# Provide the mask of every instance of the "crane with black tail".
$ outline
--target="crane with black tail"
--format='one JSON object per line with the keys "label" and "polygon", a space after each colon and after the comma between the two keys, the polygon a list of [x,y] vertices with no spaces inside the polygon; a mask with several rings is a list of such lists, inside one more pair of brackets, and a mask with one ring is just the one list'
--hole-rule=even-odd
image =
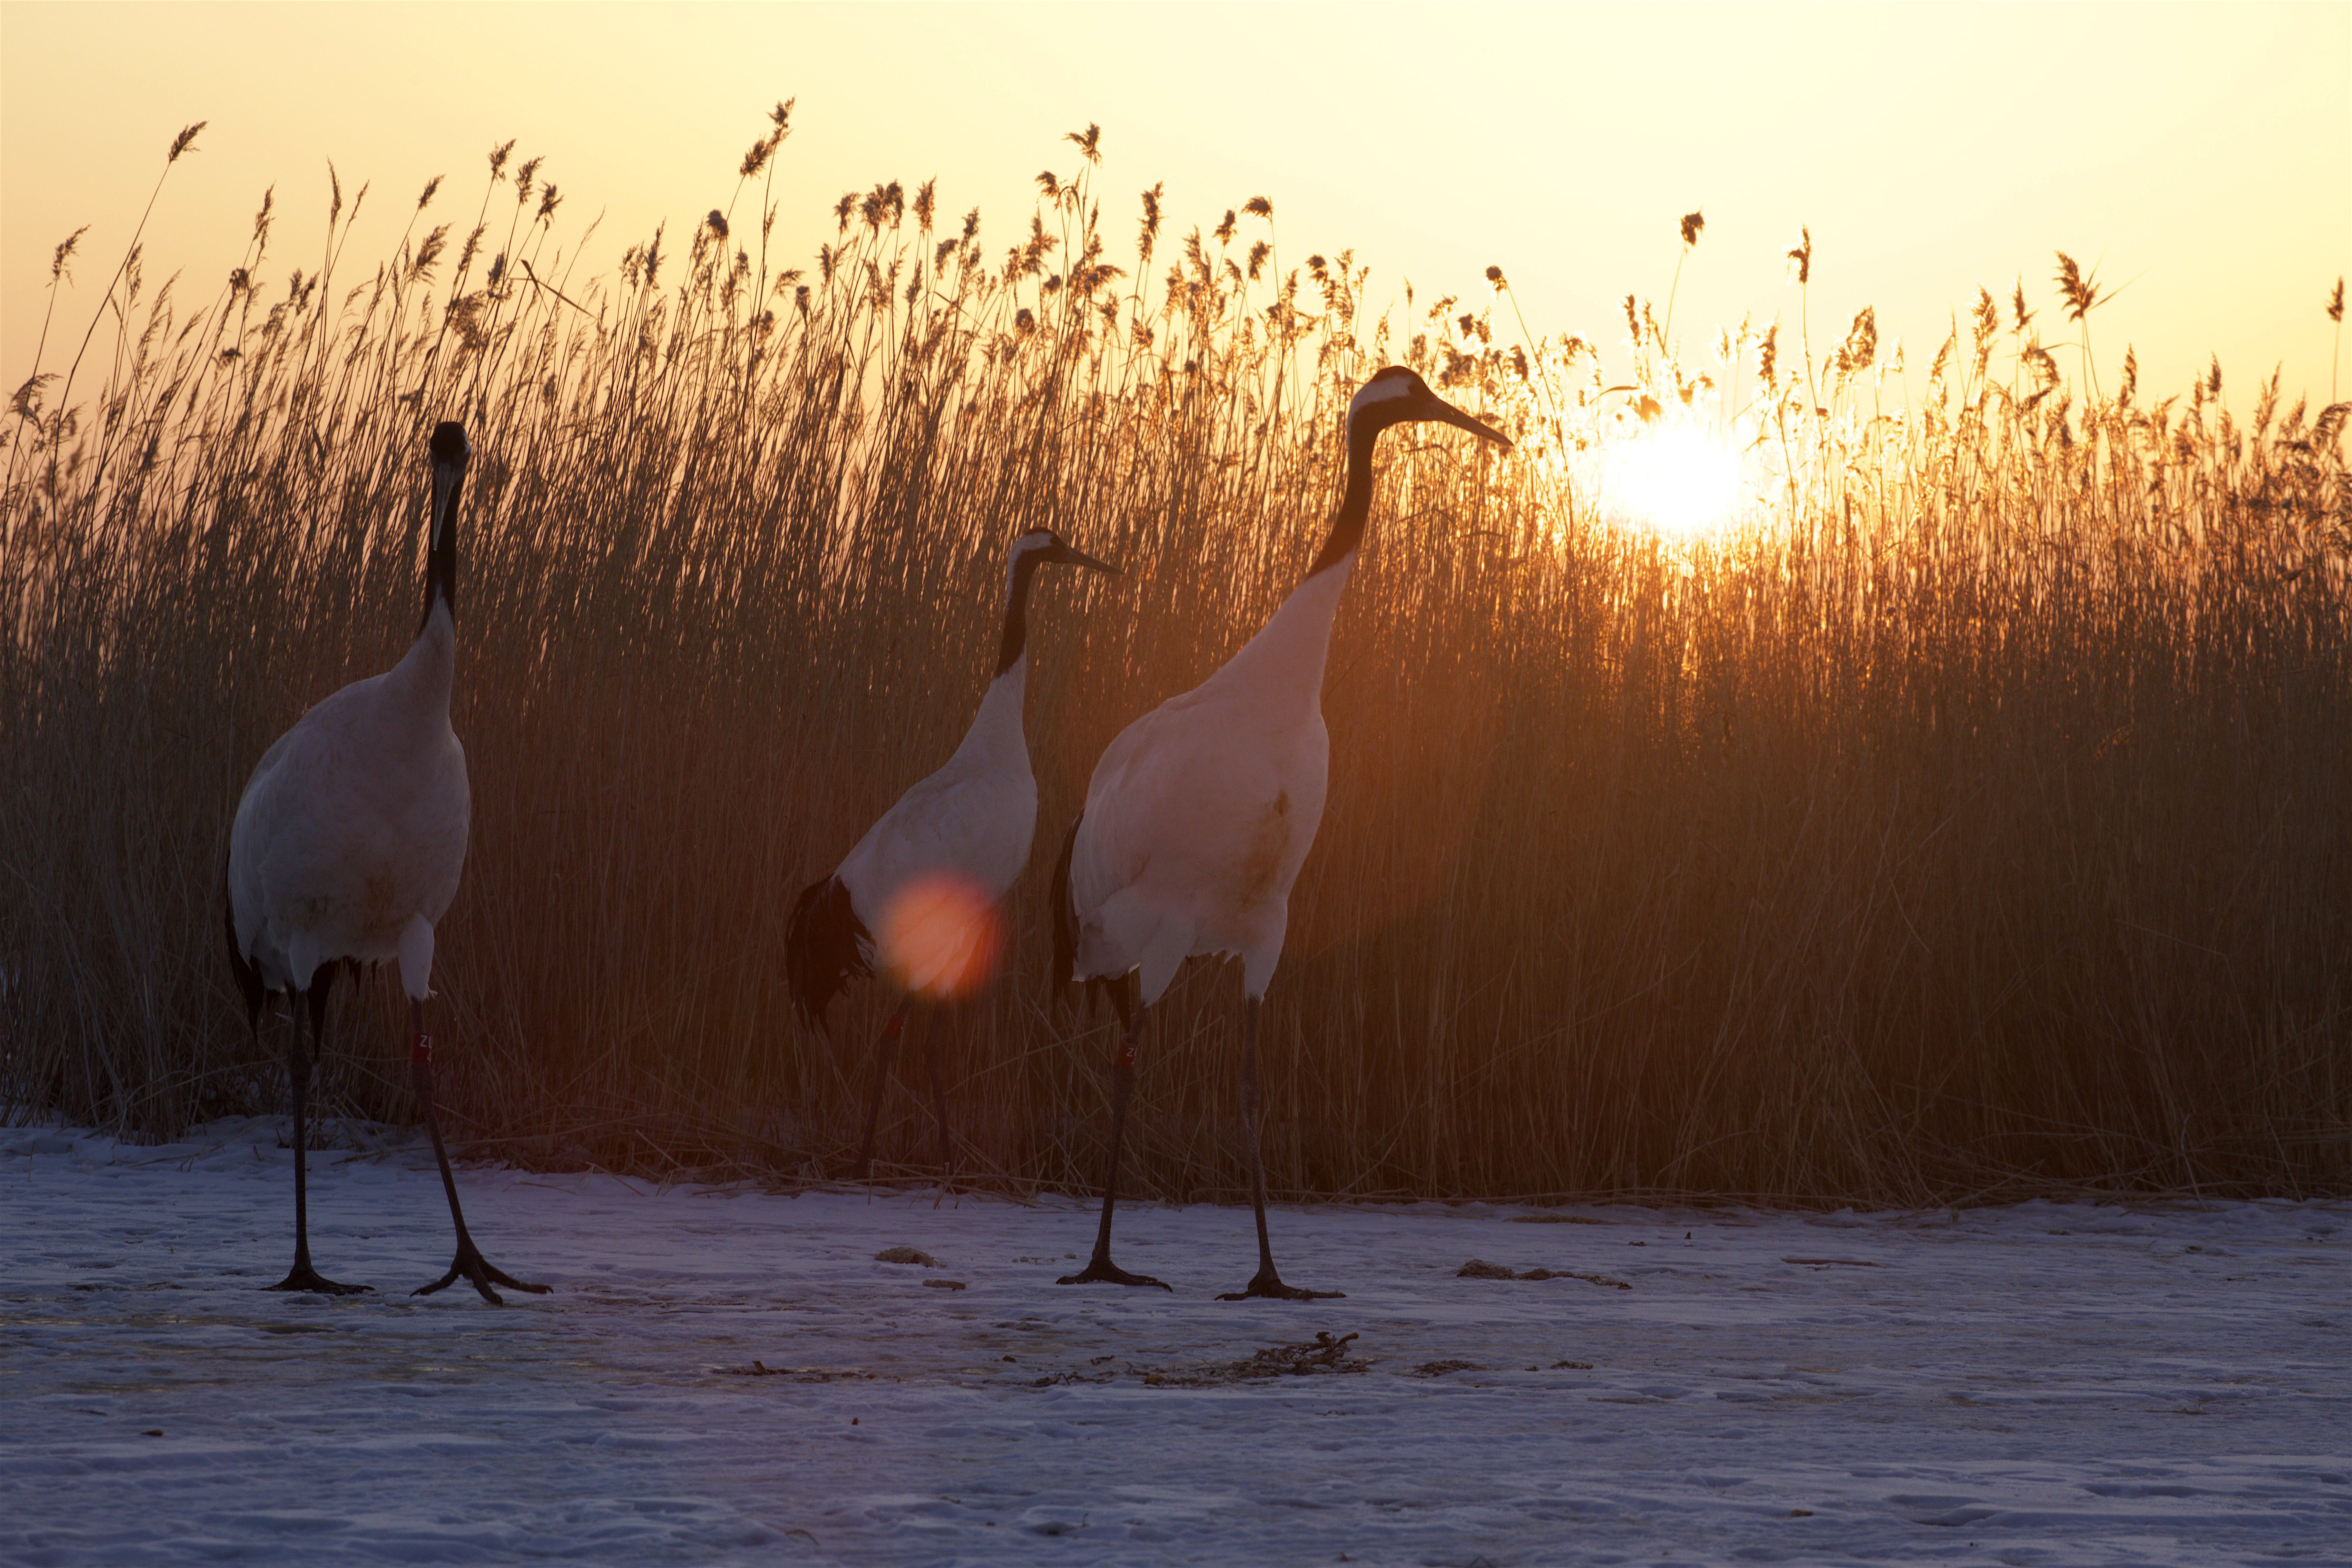
{"label": "crane with black tail", "polygon": [[[809,885],[796,900],[785,937],[788,981],[797,1013],[822,1032],[832,1000],[852,980],[883,973],[902,994],[877,1042],[855,1177],[869,1176],[881,1101],[913,1000],[946,1003],[984,984],[994,960],[997,907],[1027,862],[1035,826],[1038,798],[1023,722],[1027,673],[1027,603],[1033,574],[1045,564],[1065,564],[1113,574],[1118,569],[1072,547],[1049,529],[1036,529],[1013,541],[1006,565],[1003,625],[992,678],[963,741],[943,766],[911,787],[872,826],[830,875]],[[924,1032],[941,1171],[952,1174],[952,1149],[940,1069],[944,1031],[953,1026],[949,1008],[929,1007]]]}
{"label": "crane with black tail", "polygon": [[1262,1002],[1283,951],[1290,892],[1319,826],[1328,785],[1328,740],[1319,701],[1334,616],[1361,545],[1373,490],[1373,448],[1381,431],[1406,422],[1444,422],[1508,448],[1503,435],[1439,397],[1412,370],[1392,366],[1376,372],[1352,397],[1347,417],[1344,496],[1309,574],[1255,636],[1209,679],[1138,719],[1111,742],[1094,770],[1082,812],[1063,848],[1055,875],[1056,981],[1106,984],[1122,1028],[1114,1067],[1108,1163],[1096,1244],[1088,1267],[1059,1282],[1168,1287],[1160,1280],[1117,1268],[1109,1254],[1119,1153],[1145,1020],[1189,955],[1240,955],[1245,998],[1239,1089],[1260,1258],[1256,1275],[1229,1300],[1258,1296],[1303,1300],[1339,1293],[1296,1289],[1280,1279],[1270,1246],[1259,1131],[1257,1052]]}

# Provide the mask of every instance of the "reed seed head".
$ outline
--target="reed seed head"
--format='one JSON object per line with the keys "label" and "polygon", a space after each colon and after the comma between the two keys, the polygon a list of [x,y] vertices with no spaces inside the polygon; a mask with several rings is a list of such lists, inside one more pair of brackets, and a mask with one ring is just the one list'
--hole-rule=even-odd
{"label": "reed seed head", "polygon": [[2096,287],[2094,278],[2084,275],[2074,259],[2063,251],[2055,253],[2058,265],[2055,279],[2070,321],[2082,321],[2093,309],[2106,297]]}
{"label": "reed seed head", "polygon": [[757,176],[772,157],[782,138],[782,131],[774,131],[754,142],[748,150],[739,166],[739,177],[748,179]]}
{"label": "reed seed head", "polygon": [[57,246],[54,251],[51,274],[53,282],[66,276],[68,262],[76,250],[79,239],[88,230],[88,226],[83,226]]}
{"label": "reed seed head", "polygon": [[1999,329],[2000,318],[1998,306],[1989,290],[1979,284],[1978,288],[1978,298],[1972,312],[1972,333],[1975,341],[1980,347],[1995,335]]}

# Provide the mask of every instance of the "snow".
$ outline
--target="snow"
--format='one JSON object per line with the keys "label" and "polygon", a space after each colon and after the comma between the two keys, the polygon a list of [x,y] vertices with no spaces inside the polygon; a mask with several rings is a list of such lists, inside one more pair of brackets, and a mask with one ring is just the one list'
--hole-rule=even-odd
{"label": "snow", "polygon": [[[459,1173],[470,1226],[492,1262],[558,1290],[491,1308],[461,1285],[428,1300],[406,1294],[446,1267],[451,1234],[428,1152],[385,1131],[347,1126],[311,1163],[312,1247],[322,1272],[379,1289],[343,1300],[264,1293],[290,1260],[290,1169],[280,1121],[217,1123],[184,1144],[147,1149],[57,1128],[0,1130],[0,1561],[12,1564],[240,1563],[1448,1563],[1774,1562],[2017,1563],[2352,1563],[2352,1205],[2337,1203],[2047,1204],[1925,1215],[1422,1205],[1282,1208],[1271,1221],[1284,1275],[1343,1300],[1221,1303],[1255,1264],[1245,1209],[1123,1206],[1116,1256],[1177,1291],[1056,1287],[1091,1245],[1092,1205],[849,1191],[777,1193],[471,1167]],[[1461,1278],[1474,1260],[1550,1278]],[[877,1261],[888,1247],[914,1247],[936,1263]]]}

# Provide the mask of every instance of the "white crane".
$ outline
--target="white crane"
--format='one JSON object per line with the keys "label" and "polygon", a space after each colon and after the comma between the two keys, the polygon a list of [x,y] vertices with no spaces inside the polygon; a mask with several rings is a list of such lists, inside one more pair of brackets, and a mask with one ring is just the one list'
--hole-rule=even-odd
{"label": "white crane", "polygon": [[[466,762],[448,719],[455,652],[456,514],[471,451],[461,424],[441,422],[429,441],[431,488],[425,616],[409,651],[387,672],[349,684],[312,707],[262,755],[244,790],[232,826],[226,876],[226,921],[231,961],[256,1028],[266,994],[287,992],[292,1016],[288,1058],[294,1121],[296,1249],[293,1268],[276,1289],[348,1295],[369,1288],[328,1280],[313,1268],[307,1239],[305,1120],[310,1063],[320,1046],[328,993],[339,965],[396,962],[410,1006],[412,1077],[450,1205],[457,1246],[450,1270],[415,1294],[431,1294],[465,1277],[488,1301],[499,1302],[494,1285],[544,1294],[550,1287],[516,1280],[486,1261],[467,1232],[434,1108],[430,1040],[424,1028],[436,923],[454,896],[461,875],[471,811]],[[303,1051],[302,1020],[307,1009],[313,1037],[311,1054]]]}
{"label": "white crane", "polygon": [[1244,1025],[1240,1088],[1261,1266],[1244,1290],[1223,1297],[1305,1300],[1337,1294],[1292,1288],[1278,1277],[1268,1239],[1264,1168],[1259,1146],[1256,1051],[1262,1001],[1278,962],[1286,929],[1288,895],[1318,827],[1326,795],[1329,746],[1319,701],[1334,614],[1357,557],[1371,500],[1373,447],[1381,430],[1407,421],[1442,421],[1507,447],[1505,437],[1438,397],[1413,371],[1393,365],[1377,372],[1352,397],[1347,419],[1347,472],[1344,496],[1309,574],[1253,639],[1206,681],[1135,721],[1112,742],[1097,763],[1055,874],[1056,973],[1072,980],[1107,983],[1123,1027],[1114,1076],[1108,1159],[1097,1240],[1088,1267],[1059,1282],[1168,1286],[1114,1266],[1109,1247],[1120,1145],[1144,1021],[1187,956],[1238,953],[1244,962]]}
{"label": "white crane", "polygon": [[[822,1031],[832,999],[850,980],[884,971],[903,994],[879,1039],[856,1177],[868,1175],[882,1094],[913,996],[949,999],[982,980],[994,953],[994,910],[1027,862],[1035,826],[1037,795],[1023,722],[1027,672],[1026,609],[1031,579],[1041,565],[1061,563],[1114,574],[1117,569],[1068,545],[1050,530],[1038,528],[1015,539],[1007,557],[1003,630],[992,681],[963,742],[942,767],[910,788],[866,832],[831,875],[808,885],[796,900],[786,935],[787,973],[796,1012]],[[924,1030],[942,1170],[952,1164],[940,1064],[944,1015],[934,1013]]]}

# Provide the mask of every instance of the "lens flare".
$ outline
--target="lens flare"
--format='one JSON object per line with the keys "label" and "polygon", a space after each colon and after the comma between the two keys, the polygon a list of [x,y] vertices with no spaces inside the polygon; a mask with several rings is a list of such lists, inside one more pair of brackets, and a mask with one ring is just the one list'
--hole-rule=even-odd
{"label": "lens flare", "polygon": [[1739,485],[1737,456],[1710,436],[1687,425],[1663,425],[1643,431],[1612,452],[1606,480],[1608,491],[1624,510],[1666,535],[1682,541],[1695,540],[1729,522]]}
{"label": "lens flare", "polygon": [[880,923],[880,956],[889,979],[905,990],[938,1000],[969,995],[982,987],[992,975],[1003,942],[996,910],[985,891],[963,878],[943,873],[910,881],[890,900]]}

